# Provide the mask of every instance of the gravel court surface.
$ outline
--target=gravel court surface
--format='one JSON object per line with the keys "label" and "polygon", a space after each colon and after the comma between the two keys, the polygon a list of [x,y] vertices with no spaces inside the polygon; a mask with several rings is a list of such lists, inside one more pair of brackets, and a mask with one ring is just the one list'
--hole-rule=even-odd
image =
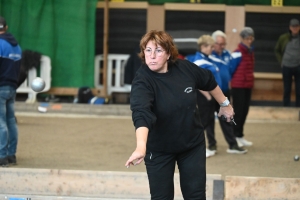
{"label": "gravel court surface", "polygon": [[[17,153],[18,165],[10,167],[25,168],[62,169],[85,170],[116,171],[141,172],[145,171],[145,167],[143,163],[128,169],[124,166],[126,160],[130,156],[136,145],[134,129],[130,116],[105,116],[70,114],[57,114],[35,113],[16,112],[16,116],[18,121],[19,135],[19,141]],[[248,153],[243,155],[229,154],[225,151],[228,147],[217,121],[215,126],[218,151],[216,155],[207,159],[207,174],[221,174],[223,178],[228,175],[243,176],[268,177],[300,178],[300,161],[294,161],[294,155],[300,155],[300,121],[264,120],[248,120],[245,126],[245,138],[253,142],[253,146],[248,148]]]}

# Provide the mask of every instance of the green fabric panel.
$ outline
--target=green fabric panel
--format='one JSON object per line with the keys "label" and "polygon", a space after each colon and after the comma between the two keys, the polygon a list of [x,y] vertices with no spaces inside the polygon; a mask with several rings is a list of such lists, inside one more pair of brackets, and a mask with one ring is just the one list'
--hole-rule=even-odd
{"label": "green fabric panel", "polygon": [[286,6],[300,6],[300,1],[298,0],[283,0],[283,5]]}
{"label": "green fabric panel", "polygon": [[39,52],[51,58],[52,72],[52,81],[51,83],[52,87],[78,87],[85,86],[94,87],[95,27],[95,17],[97,0],[17,0],[0,0],[0,11],[2,16],[6,18],[9,27],[9,31],[15,36],[23,50],[27,49]]}

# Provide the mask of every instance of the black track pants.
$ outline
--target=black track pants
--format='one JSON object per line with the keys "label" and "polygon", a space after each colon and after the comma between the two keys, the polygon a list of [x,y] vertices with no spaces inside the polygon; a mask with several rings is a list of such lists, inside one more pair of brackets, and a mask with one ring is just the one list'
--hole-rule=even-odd
{"label": "black track pants", "polygon": [[205,140],[203,140],[201,144],[187,151],[180,153],[175,154],[150,151],[146,152],[145,162],[149,181],[151,197],[152,200],[174,200],[174,174],[176,162],[177,162],[178,167],[180,175],[180,184],[182,193],[185,200],[206,200],[205,186],[206,188],[206,155]]}

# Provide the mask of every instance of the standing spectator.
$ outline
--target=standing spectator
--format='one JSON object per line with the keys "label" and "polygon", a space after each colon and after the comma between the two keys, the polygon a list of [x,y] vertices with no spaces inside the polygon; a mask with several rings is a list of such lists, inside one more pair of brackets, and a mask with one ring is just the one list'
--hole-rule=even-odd
{"label": "standing spectator", "polygon": [[21,58],[21,49],[16,40],[12,34],[6,32],[8,27],[4,18],[0,16],[0,166],[8,166],[8,164],[16,164],[16,154],[18,138],[18,131],[15,117],[14,112],[14,104],[15,100],[16,90],[18,86],[18,77],[20,72]]}
{"label": "standing spectator", "polygon": [[197,105],[197,94],[198,90],[210,91],[211,94],[222,106],[218,115],[226,115],[228,123],[233,116],[234,112],[229,102],[223,94],[210,71],[198,67],[194,64],[186,60],[178,59],[178,51],[171,36],[167,33],[163,31],[150,31],[143,36],[140,42],[140,56],[144,64],[138,70],[132,84],[131,96],[130,101],[134,126],[135,126],[137,143],[136,148],[125,164],[126,168],[127,166],[140,164],[144,159],[145,163],[150,187],[151,199],[174,199],[174,172],[176,164],[178,165],[182,195],[184,199],[206,199],[205,189],[206,187],[206,173],[205,140],[203,129],[199,116],[201,109]]}
{"label": "standing spectator", "polygon": [[237,49],[232,53],[232,74],[231,86],[233,106],[235,109],[235,121],[237,125],[233,126],[234,132],[239,146],[251,146],[253,143],[249,141],[244,138],[244,126],[248,113],[250,105],[252,89],[254,85],[254,54],[252,46],[254,39],[254,33],[253,29],[249,27],[245,27],[240,33],[241,41],[238,45]]}
{"label": "standing spectator", "polygon": [[300,27],[298,19],[291,19],[289,26],[289,32],[281,35],[276,45],[275,50],[276,57],[282,68],[283,85],[284,89],[283,100],[283,106],[291,106],[291,91],[293,79],[294,76],[296,95],[296,107],[300,107]]}
{"label": "standing spectator", "polygon": [[[210,70],[213,74],[220,88],[223,90],[228,90],[228,83],[231,77],[230,72],[224,62],[221,60],[212,56],[212,52],[214,48],[215,42],[210,35],[202,35],[198,40],[199,50],[196,54],[191,56],[187,56],[187,59],[202,68]],[[206,157],[210,157],[214,155],[217,151],[217,149],[214,131],[215,115],[215,111],[219,112],[218,111],[220,107],[218,103],[208,92],[199,90],[201,91],[198,94],[198,105],[203,112],[200,113],[201,119],[203,124],[206,129],[206,133],[208,142],[208,147],[206,150]],[[226,124],[226,127],[231,128],[230,136],[226,138],[229,142],[229,149],[227,149],[227,153],[246,153],[247,151],[242,148],[238,147],[237,142],[233,133],[233,130],[230,124],[224,121],[219,118],[219,120]],[[222,84],[225,83],[225,86]],[[223,89],[222,88],[227,88]]]}
{"label": "standing spectator", "polygon": [[[220,86],[222,91],[227,98],[230,99],[230,93],[229,86],[231,78],[231,53],[225,49],[226,45],[226,36],[224,32],[218,30],[212,33],[212,37],[215,42],[213,50],[211,54],[210,58],[212,63],[216,64],[219,68],[219,72],[222,84]],[[229,146],[227,150],[228,153],[243,154],[247,152],[247,150],[242,148],[238,146],[237,141],[235,137],[233,129],[232,124],[218,118],[224,136]],[[217,152],[217,142],[215,138],[215,120],[210,120],[206,128],[206,133],[208,140],[209,146],[209,150]],[[214,112],[218,112],[220,108],[219,104],[214,100]]]}
{"label": "standing spectator", "polygon": [[[202,35],[198,40],[197,42],[199,49],[195,54],[189,55],[186,56],[186,59],[194,63],[201,68],[203,68],[211,71],[215,78],[220,88],[222,83],[220,75],[218,66],[215,65],[209,57],[213,49],[214,43],[214,42],[210,35]],[[215,104],[213,99],[209,92],[201,90],[200,89],[198,93],[197,91],[197,103],[199,107],[201,110],[200,114],[200,118],[204,128],[206,129],[207,125],[211,123],[211,121],[215,121],[215,114],[214,116],[215,108]],[[210,150],[210,144],[208,149],[207,147],[206,150],[206,156],[207,158],[215,155],[216,151],[215,149]],[[209,138],[208,141],[210,141]]]}

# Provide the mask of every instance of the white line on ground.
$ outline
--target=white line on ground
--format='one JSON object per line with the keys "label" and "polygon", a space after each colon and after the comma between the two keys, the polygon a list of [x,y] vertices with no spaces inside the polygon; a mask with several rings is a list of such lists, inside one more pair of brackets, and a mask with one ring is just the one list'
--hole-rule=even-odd
{"label": "white line on ground", "polygon": [[104,118],[121,119],[131,119],[131,116],[127,116],[113,115],[102,115],[84,114],[74,114],[56,113],[43,113],[25,112],[16,112],[16,116],[36,117],[53,117],[70,118]]}
{"label": "white line on ground", "polygon": [[[110,115],[103,115],[83,114],[76,114],[56,113],[52,113],[26,112],[16,112],[16,116],[36,117],[52,117],[71,118],[100,118],[119,119],[131,119],[131,116]],[[292,124],[296,123],[300,123],[300,121],[295,120],[283,119],[248,119],[247,118],[246,123],[288,123]],[[219,123],[218,119],[216,119],[216,123]]]}

